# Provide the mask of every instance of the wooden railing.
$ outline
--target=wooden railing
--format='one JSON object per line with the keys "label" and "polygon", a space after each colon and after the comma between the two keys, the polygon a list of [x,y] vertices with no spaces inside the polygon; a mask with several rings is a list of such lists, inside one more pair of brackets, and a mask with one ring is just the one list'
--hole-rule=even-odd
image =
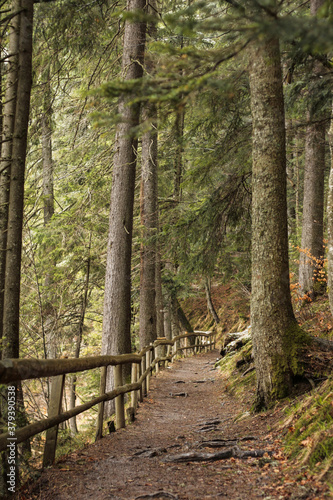
{"label": "wooden railing", "polygon": [[[124,395],[131,392],[131,408],[135,415],[138,403],[149,392],[150,378],[154,370],[157,374],[161,366],[172,362],[174,357],[181,352],[191,349],[194,354],[213,349],[216,341],[214,332],[202,332],[197,331],[181,334],[169,340],[160,338],[137,354],[127,354],[115,356],[101,356],[81,358],[40,360],[34,359],[6,359],[0,362],[0,384],[11,384],[18,381],[56,376],[52,388],[50,399],[48,418],[37,421],[15,431],[15,442],[18,444],[42,432],[47,430],[44,452],[43,465],[47,466],[53,463],[56,449],[58,425],[86,411],[94,406],[99,404],[97,423],[96,439],[100,439],[102,435],[103,424],[104,402],[115,399],[116,420],[116,429],[125,427],[125,414]],[[82,371],[100,368],[102,369],[100,387],[100,395],[86,403],[61,413],[61,406],[65,380],[65,375]],[[108,366],[114,366],[114,373],[115,389],[109,392],[105,392],[107,370]],[[132,368],[131,383],[123,385],[122,374],[122,365],[131,363]],[[0,434],[0,451],[6,450],[10,437],[9,433]],[[194,346],[188,343],[189,338],[195,339]],[[184,345],[180,347],[180,341],[184,338]]]}

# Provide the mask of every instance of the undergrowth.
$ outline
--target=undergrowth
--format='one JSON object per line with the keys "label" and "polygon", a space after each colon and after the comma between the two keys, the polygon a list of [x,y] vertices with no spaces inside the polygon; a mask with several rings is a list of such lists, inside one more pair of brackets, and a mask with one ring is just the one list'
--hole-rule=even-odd
{"label": "undergrowth", "polygon": [[[333,375],[330,378],[314,389],[297,397],[297,400],[289,401],[286,407],[286,400],[277,404],[276,408],[277,412],[284,404],[284,417],[277,427],[284,432],[284,449],[288,458],[299,467],[306,467],[320,479],[324,479],[333,488]],[[255,379],[255,371],[246,372],[251,365],[249,358],[251,343],[248,343],[239,350],[228,354],[215,364],[220,369],[226,382],[225,389],[228,393],[238,398],[254,397],[256,384]],[[238,369],[237,364],[242,359],[245,363]]]}
{"label": "undergrowth", "polygon": [[286,435],[285,442],[285,448],[288,455],[292,460],[296,460],[300,466],[307,465],[320,478],[326,477],[333,487],[333,377],[331,377],[315,389],[300,399],[296,404],[289,406],[286,410],[289,414],[282,423]]}
{"label": "undergrowth", "polygon": [[[333,375],[327,380],[310,392],[298,396],[297,400],[289,401],[283,410],[287,415],[279,425],[279,429],[283,431],[285,438],[284,447],[287,457],[301,468],[305,466],[320,479],[324,479],[333,489]],[[255,371],[247,372],[251,364],[250,354],[251,350],[251,341],[239,350],[228,354],[215,364],[222,372],[226,382],[225,390],[234,396],[243,399],[247,396],[253,397],[255,393]],[[238,369],[236,364],[241,361],[245,362]],[[280,408],[282,404],[278,403],[276,409]],[[285,405],[286,399],[281,403]]]}
{"label": "undergrowth", "polygon": [[[254,397],[255,387],[255,370],[248,371],[251,366],[252,343],[248,342],[240,349],[229,353],[216,363],[216,367],[219,367],[225,379],[225,390],[229,393],[240,398],[247,394],[251,393]],[[241,367],[237,367],[237,363],[242,363]]]}

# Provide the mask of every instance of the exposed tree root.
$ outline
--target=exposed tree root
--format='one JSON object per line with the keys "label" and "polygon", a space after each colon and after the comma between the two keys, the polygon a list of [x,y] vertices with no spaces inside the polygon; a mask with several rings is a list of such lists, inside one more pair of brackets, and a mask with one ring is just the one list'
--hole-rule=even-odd
{"label": "exposed tree root", "polygon": [[181,454],[175,455],[170,456],[165,458],[164,461],[169,462],[181,463],[188,462],[216,461],[225,459],[234,458],[245,459],[251,457],[263,457],[266,453],[271,456],[271,452],[264,450],[251,450],[245,451],[241,450],[238,446],[234,446],[226,450],[214,453],[209,453],[189,452]]}
{"label": "exposed tree root", "polygon": [[141,500],[154,498],[163,500],[164,499],[169,499],[178,500],[179,497],[170,493],[161,491],[160,491],[150,494],[141,495],[137,497],[135,497],[135,500]]}

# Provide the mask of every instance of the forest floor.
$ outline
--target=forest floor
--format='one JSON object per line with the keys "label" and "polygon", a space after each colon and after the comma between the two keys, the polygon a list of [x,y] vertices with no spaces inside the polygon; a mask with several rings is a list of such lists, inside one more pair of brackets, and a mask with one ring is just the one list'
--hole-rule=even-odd
{"label": "forest floor", "polygon": [[[249,388],[242,400],[231,395],[226,390],[227,381],[222,371],[213,368],[219,352],[214,351],[177,361],[151,379],[151,390],[144,403],[140,404],[135,422],[91,445],[58,461],[54,467],[45,470],[37,482],[22,491],[18,496],[19,500],[32,499],[51,500],[94,499],[98,500],[115,499],[171,499],[188,500],[217,498],[240,499],[306,499],[310,500],[332,498],[332,492],[305,468],[299,469],[285,458],[283,449],[280,422],[284,416],[282,403],[266,413],[254,414],[249,412],[253,399],[253,391]],[[252,450],[267,451],[262,458],[239,458],[235,457],[213,461],[194,462],[189,458],[184,464],[174,461],[180,453],[214,453],[232,448],[236,445],[243,451]],[[210,448],[207,441],[219,440],[223,448]]]}

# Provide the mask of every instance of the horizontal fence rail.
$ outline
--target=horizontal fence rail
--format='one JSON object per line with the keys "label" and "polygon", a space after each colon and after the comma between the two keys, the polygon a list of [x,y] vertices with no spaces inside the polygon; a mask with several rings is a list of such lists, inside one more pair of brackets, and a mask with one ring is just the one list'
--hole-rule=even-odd
{"label": "horizontal fence rail", "polygon": [[[52,387],[48,418],[43,419],[15,430],[15,440],[17,444],[21,443],[43,431],[47,431],[44,452],[43,465],[47,466],[53,464],[56,449],[58,425],[86,411],[94,406],[99,405],[97,421],[96,440],[101,438],[103,434],[103,424],[104,402],[115,399],[116,416],[115,421],[117,429],[125,427],[124,395],[132,392],[131,408],[134,415],[139,401],[143,401],[149,390],[150,378],[154,370],[158,374],[161,364],[166,365],[176,356],[191,349],[194,354],[215,348],[216,338],[216,332],[195,331],[176,336],[171,339],[160,338],[136,354],[127,354],[112,356],[99,356],[80,358],[40,360],[36,359],[7,359],[0,361],[0,384],[12,384],[18,381],[48,377],[55,377],[55,383]],[[61,405],[66,374],[95,369],[101,367],[100,395],[83,404],[65,412],[61,412]],[[107,369],[110,365],[114,367],[115,388],[109,392],[105,392]],[[122,376],[122,367],[126,364],[131,364],[132,368],[131,383],[123,385]],[[0,434],[0,452],[7,449],[9,433]],[[191,338],[196,340],[193,345],[187,342]],[[180,340],[184,340],[184,345],[180,345]]]}

